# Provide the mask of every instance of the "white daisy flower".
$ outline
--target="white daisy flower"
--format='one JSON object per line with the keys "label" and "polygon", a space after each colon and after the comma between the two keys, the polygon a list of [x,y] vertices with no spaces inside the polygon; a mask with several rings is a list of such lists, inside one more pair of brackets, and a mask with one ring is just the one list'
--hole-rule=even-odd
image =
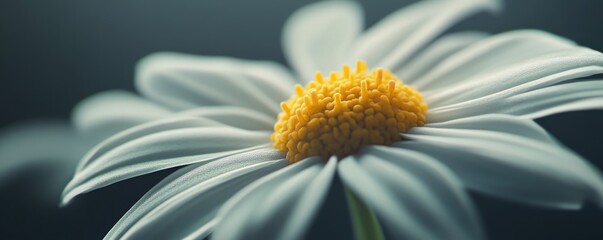
{"label": "white daisy flower", "polygon": [[[138,65],[136,85],[142,95],[178,113],[130,128],[103,141],[85,156],[63,194],[63,205],[76,196],[126,179],[169,168],[184,166],[160,182],[138,201],[108,233],[106,238],[203,238],[211,234],[216,239],[302,239],[316,216],[335,177],[342,180],[357,237],[374,239],[386,236],[404,239],[481,239],[485,236],[467,189],[516,202],[549,208],[577,209],[586,201],[603,204],[603,184],[600,174],[586,161],[562,146],[532,119],[558,113],[603,107],[603,82],[596,80],[575,80],[603,72],[603,55],[557,36],[536,30],[514,31],[491,36],[478,32],[462,32],[440,35],[450,26],[464,17],[483,10],[496,11],[501,7],[499,1],[483,0],[450,1],[434,0],[420,2],[395,12],[363,33],[361,8],[357,3],[344,1],[316,3],[297,11],[285,25],[283,37],[284,50],[298,77],[294,77],[279,64],[218,57],[201,57],[172,53],[159,53],[146,58]],[[128,116],[164,116],[155,109],[135,109],[137,113],[123,112]],[[83,108],[80,120],[84,125],[103,117]]]}

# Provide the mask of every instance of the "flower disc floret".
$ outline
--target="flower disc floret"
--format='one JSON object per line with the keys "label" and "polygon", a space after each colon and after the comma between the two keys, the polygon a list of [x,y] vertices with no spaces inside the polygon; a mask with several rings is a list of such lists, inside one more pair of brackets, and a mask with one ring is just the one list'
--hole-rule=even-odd
{"label": "flower disc floret", "polygon": [[400,133],[407,132],[410,128],[424,125],[426,121],[427,104],[423,102],[421,94],[415,89],[405,85],[393,74],[389,70],[381,69],[368,70],[365,62],[358,60],[355,71],[351,71],[350,67],[345,65],[341,72],[333,72],[325,79],[320,71],[315,74],[315,79],[303,87],[299,84],[295,86],[295,93],[288,101],[280,103],[282,110],[274,127],[272,138],[275,148],[285,152],[290,164],[311,156],[321,156],[326,159],[333,155],[344,157],[358,151],[363,145],[388,145],[401,139]]}

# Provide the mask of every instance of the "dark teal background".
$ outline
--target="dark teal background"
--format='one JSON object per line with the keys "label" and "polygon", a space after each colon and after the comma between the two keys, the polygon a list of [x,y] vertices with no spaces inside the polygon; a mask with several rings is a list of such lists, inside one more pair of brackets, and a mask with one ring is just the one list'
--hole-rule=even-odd
{"label": "dark teal background", "polygon": [[[40,118],[68,118],[72,106],[85,97],[100,91],[119,88],[133,90],[133,69],[137,60],[152,52],[168,50],[203,55],[224,55],[250,59],[264,59],[285,62],[280,45],[280,32],[283,23],[294,10],[313,1],[249,0],[230,1],[208,0],[148,0],[144,1],[122,0],[98,1],[64,0],[41,1],[31,0],[0,0],[0,128],[25,120]],[[47,174],[42,166],[16,177],[8,186],[0,187],[0,239],[94,239],[102,237],[124,212],[149,188],[170,171],[138,178],[87,194],[75,200],[73,204],[64,209],[39,203],[28,190],[34,183],[29,180]],[[469,29],[482,30],[494,33],[521,28],[537,28],[570,38],[583,45],[603,51],[603,33],[601,13],[603,2],[599,0],[556,1],[532,0],[513,0],[507,2],[505,11],[500,15],[480,14],[461,23],[454,30]],[[603,210],[588,204],[583,211],[553,211],[522,206],[475,194],[475,201],[479,207],[490,239],[603,239]],[[557,115],[537,121],[563,142],[603,170],[603,139],[603,112],[590,111]],[[340,192],[334,191],[315,226],[311,236],[326,236],[350,229],[344,216],[336,221],[328,220],[330,216],[339,215],[346,209]],[[413,1],[367,1],[361,1],[366,8],[368,25],[373,24],[387,14]]]}

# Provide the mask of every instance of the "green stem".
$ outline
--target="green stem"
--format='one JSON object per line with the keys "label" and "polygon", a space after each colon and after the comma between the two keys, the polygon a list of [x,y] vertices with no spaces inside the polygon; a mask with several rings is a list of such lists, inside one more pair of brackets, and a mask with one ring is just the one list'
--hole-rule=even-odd
{"label": "green stem", "polygon": [[357,240],[383,240],[384,236],[382,230],[378,221],[375,215],[372,210],[365,205],[351,190],[345,188],[346,195],[351,217],[355,238]]}

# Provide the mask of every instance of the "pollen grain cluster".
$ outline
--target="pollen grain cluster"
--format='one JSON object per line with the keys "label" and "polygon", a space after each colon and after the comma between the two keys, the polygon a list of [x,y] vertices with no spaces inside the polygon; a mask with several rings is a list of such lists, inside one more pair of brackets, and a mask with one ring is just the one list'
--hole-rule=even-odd
{"label": "pollen grain cluster", "polygon": [[320,72],[316,73],[315,79],[304,87],[300,85],[295,85],[295,93],[288,101],[280,103],[282,110],[274,127],[272,138],[275,148],[287,153],[286,157],[291,164],[311,156],[321,156],[326,159],[332,155],[343,157],[354,153],[364,145],[387,145],[400,140],[400,132],[404,132],[413,127],[425,125],[427,107],[418,91],[405,85],[393,75],[390,71],[382,69],[368,70],[366,64],[362,61],[358,61],[354,72],[346,65],[340,73],[332,72],[326,79]]}

